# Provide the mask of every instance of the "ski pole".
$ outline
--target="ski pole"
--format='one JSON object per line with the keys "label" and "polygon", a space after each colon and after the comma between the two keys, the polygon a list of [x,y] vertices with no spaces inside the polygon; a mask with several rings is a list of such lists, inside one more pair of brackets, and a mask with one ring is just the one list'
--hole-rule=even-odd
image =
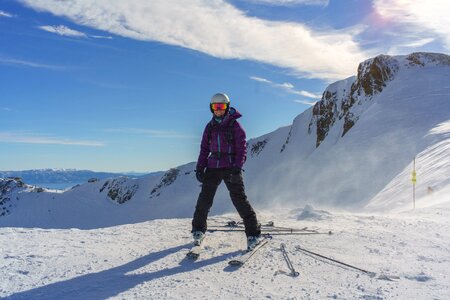
{"label": "ski pole", "polygon": [[290,275],[294,277],[295,277],[299,276],[299,272],[296,271],[293,266],[291,261],[288,256],[284,243],[281,243],[280,247],[284,258],[291,272]]}
{"label": "ski pole", "polygon": [[345,266],[362,272],[367,274],[372,277],[373,277],[377,274],[376,273],[365,270],[351,265],[345,263],[328,257],[322,255],[308,250],[300,247],[301,246],[296,246],[295,249],[301,251],[317,256],[321,258],[329,260],[334,262]]}
{"label": "ski pole", "polygon": [[329,235],[332,233],[326,232],[278,232],[270,231],[270,234],[273,235],[321,235],[319,234],[325,235]]}

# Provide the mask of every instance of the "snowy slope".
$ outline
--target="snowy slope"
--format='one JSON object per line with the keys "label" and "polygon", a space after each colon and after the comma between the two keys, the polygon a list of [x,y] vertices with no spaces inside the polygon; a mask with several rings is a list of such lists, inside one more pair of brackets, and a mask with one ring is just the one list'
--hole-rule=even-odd
{"label": "snowy slope", "polygon": [[[310,209],[280,210],[260,214],[262,222],[273,220],[277,226],[317,229],[321,232],[333,231],[333,235],[277,235],[242,268],[230,267],[227,262],[245,247],[243,232],[216,232],[207,234],[205,250],[196,262],[185,259],[190,243],[190,219],[155,220],[140,223],[88,230],[70,229],[0,228],[0,243],[2,247],[0,263],[0,298],[15,299],[330,299],[448,299],[450,292],[450,222],[450,207],[448,202],[435,207],[386,216],[325,212]],[[371,277],[362,272],[304,254],[296,250],[297,246],[377,274]],[[300,275],[293,279],[279,249],[281,243],[285,243],[291,262]],[[210,218],[209,225],[222,225],[230,219],[237,220],[238,215],[226,215]]]}
{"label": "snowy slope", "polygon": [[[450,57],[444,54],[414,53],[407,56],[391,56],[381,55],[361,63],[357,75],[332,84],[325,90],[321,101],[295,118],[293,124],[248,141],[248,155],[244,175],[248,197],[257,209],[272,209],[278,207],[298,207],[308,204],[331,210],[392,212],[411,208],[412,198],[411,172],[413,159],[416,155],[417,180],[416,203],[419,208],[435,203],[449,201],[450,177]],[[140,222],[156,218],[191,217],[200,188],[194,174],[195,162],[168,170],[161,177],[147,176],[134,179],[124,177],[112,178],[84,184],[64,192],[26,188],[10,188],[20,183],[0,184],[0,215],[0,226],[12,226],[54,228],[94,228]],[[215,199],[212,215],[233,211],[227,189],[221,184]]]}
{"label": "snowy slope", "polygon": [[[66,191],[44,189],[39,187],[31,186],[13,179],[0,179],[0,215],[4,212],[0,219],[0,226],[12,226],[54,228],[76,228],[87,229],[139,222],[162,217],[177,217],[187,215],[185,211],[181,211],[176,207],[190,206],[189,216],[195,204],[194,199],[189,195],[173,197],[172,201],[162,202],[157,196],[160,190],[177,178],[184,168],[192,168],[192,164],[168,171],[162,179],[151,175],[138,178],[119,177],[96,181],[76,186]],[[174,189],[173,194],[182,192]],[[184,175],[179,181],[185,180]],[[176,171],[174,175],[172,171]]]}
{"label": "snowy slope", "polygon": [[[311,203],[328,207],[360,210],[365,207],[378,208],[376,195],[382,190],[395,178],[403,175],[402,179],[405,184],[398,192],[402,194],[402,199],[389,199],[384,208],[388,211],[404,205],[411,197],[410,174],[405,174],[403,170],[409,170],[414,156],[418,154],[418,196],[421,197],[426,183],[438,190],[449,184],[445,182],[450,176],[450,163],[448,150],[445,146],[448,141],[450,113],[450,60],[448,56],[437,56],[438,61],[431,61],[428,56],[435,58],[432,54],[412,56],[422,60],[423,64],[411,64],[409,56],[387,57],[383,56],[378,60],[379,70],[394,70],[379,89],[366,92],[357,90],[358,84],[367,76],[362,72],[356,77],[331,85],[324,93],[324,97],[315,107],[299,116],[294,122],[290,130],[289,143],[282,153],[271,152],[270,159],[257,159],[253,164],[261,163],[271,172],[262,172],[255,176],[248,176],[248,183],[253,195],[258,194],[257,201],[262,200],[270,207],[274,202],[285,204],[300,204]],[[422,173],[421,170],[437,169],[429,161],[420,159],[420,153],[433,147],[437,149],[435,159],[441,161],[438,173]],[[361,72],[373,65],[375,58],[361,64],[359,68]],[[319,125],[326,135],[317,148]],[[316,120],[321,118],[328,120],[324,124],[331,124],[328,129]],[[355,124],[342,136],[348,126],[347,118]],[[318,107],[322,110],[316,117],[310,117]],[[262,191],[255,191],[262,187],[267,187]],[[353,90],[353,95],[349,96],[349,90]],[[262,179],[266,184],[258,184]],[[327,106],[332,113],[327,113]],[[345,109],[353,103],[349,110]]]}

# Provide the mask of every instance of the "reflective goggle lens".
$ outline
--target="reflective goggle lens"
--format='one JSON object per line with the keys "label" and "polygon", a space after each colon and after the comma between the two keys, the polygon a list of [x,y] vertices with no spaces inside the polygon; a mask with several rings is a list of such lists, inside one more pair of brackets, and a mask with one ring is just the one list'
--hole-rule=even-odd
{"label": "reflective goggle lens", "polygon": [[226,110],[228,106],[226,103],[212,103],[211,106],[212,110],[216,111],[217,110]]}

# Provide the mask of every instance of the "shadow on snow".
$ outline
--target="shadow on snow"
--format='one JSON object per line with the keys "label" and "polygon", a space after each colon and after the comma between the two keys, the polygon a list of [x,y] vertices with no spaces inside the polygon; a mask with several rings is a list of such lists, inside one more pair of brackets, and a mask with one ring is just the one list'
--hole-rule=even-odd
{"label": "shadow on snow", "polygon": [[157,279],[188,272],[221,262],[241,252],[237,251],[198,261],[191,261],[184,258],[178,266],[149,273],[135,274],[126,274],[153,263],[165,257],[175,253],[181,250],[190,248],[190,243],[152,253],[120,266],[106,270],[97,273],[87,274],[60,282],[52,283],[48,285],[13,294],[7,297],[7,299],[104,299],[115,296],[133,288],[140,284]]}

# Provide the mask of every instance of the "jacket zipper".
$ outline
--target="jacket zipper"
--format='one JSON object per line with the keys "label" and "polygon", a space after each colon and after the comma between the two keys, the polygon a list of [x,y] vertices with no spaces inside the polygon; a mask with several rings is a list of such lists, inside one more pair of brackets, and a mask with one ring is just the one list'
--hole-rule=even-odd
{"label": "jacket zipper", "polygon": [[220,133],[218,133],[218,157],[217,164],[217,168],[219,168],[220,159],[221,159],[220,144]]}

